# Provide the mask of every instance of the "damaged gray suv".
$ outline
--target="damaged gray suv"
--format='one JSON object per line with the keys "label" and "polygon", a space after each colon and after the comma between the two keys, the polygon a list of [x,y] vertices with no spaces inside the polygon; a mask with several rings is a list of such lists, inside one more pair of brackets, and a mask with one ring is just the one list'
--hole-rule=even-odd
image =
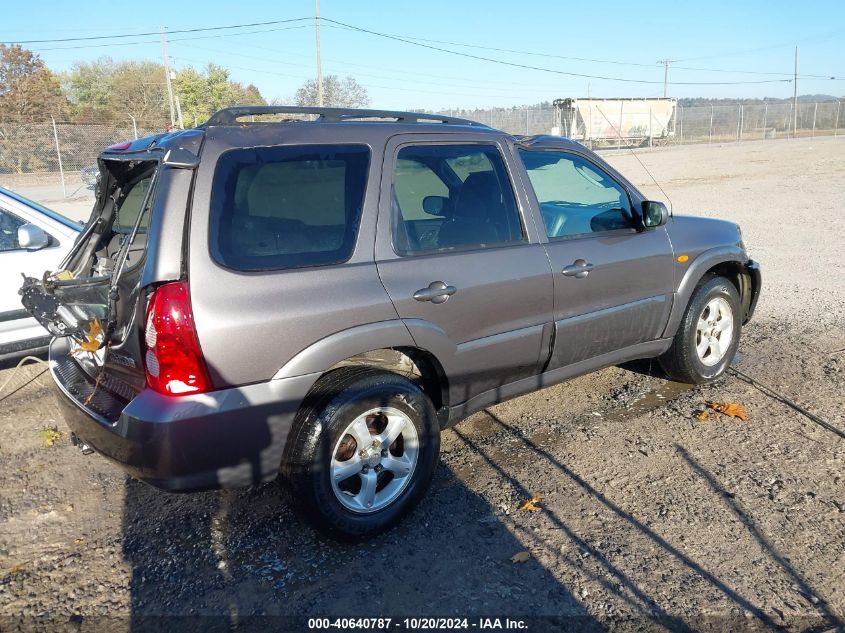
{"label": "damaged gray suv", "polygon": [[107,147],[100,157],[96,204],[74,248],[58,270],[25,280],[21,293],[24,306],[51,331],[50,366],[70,429],[82,441],[141,480],[172,492],[254,484],[281,475],[307,518],[337,539],[362,539],[388,528],[422,499],[438,460],[440,431],[489,405],[595,370],[634,359],[656,357],[672,379],[701,384],[721,376],[737,351],[741,327],[752,315],[761,287],[760,269],[746,254],[739,228],[731,222],[671,215],[662,203],[649,200],[601,158],[575,142],[552,136],[515,137],[468,120],[403,112],[266,106],[223,109],[201,127]]}

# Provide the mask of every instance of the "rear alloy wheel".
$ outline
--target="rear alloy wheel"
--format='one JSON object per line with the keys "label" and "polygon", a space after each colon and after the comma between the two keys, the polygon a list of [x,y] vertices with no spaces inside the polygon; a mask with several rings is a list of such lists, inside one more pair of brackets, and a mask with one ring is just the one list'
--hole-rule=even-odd
{"label": "rear alloy wheel", "polygon": [[734,358],[739,342],[741,327],[739,295],[733,283],[724,277],[713,276],[702,279],[693,293],[669,350],[659,357],[660,365],[673,380],[694,384],[709,383],[722,375]]}
{"label": "rear alloy wheel", "polygon": [[439,453],[439,424],[431,401],[417,384],[395,373],[366,367],[348,367],[331,372],[319,380],[294,422],[281,471],[300,510],[313,525],[334,538],[351,541],[363,540],[388,529],[415,506],[424,495],[432,477]]}
{"label": "rear alloy wheel", "polygon": [[352,512],[363,513],[375,512],[387,506],[401,494],[410,482],[417,463],[419,452],[419,439],[414,425],[405,413],[391,407],[378,407],[362,414],[349,425],[337,443],[332,453],[330,472],[333,491],[339,502]]}

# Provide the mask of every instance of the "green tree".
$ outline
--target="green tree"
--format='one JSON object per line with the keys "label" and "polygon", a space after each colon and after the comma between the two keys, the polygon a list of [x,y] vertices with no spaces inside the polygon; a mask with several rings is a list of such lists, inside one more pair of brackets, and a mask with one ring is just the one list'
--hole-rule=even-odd
{"label": "green tree", "polygon": [[65,84],[65,90],[71,102],[75,108],[84,108],[95,112],[107,109],[112,86],[112,76],[114,72],[115,64],[111,58],[102,57],[90,63],[76,63],[67,77]]}
{"label": "green tree", "polygon": [[185,125],[190,126],[203,123],[217,110],[235,105],[262,105],[266,103],[259,90],[253,85],[244,85],[230,79],[230,71],[211,62],[202,72],[190,67],[184,68],[177,73],[174,88],[179,97]]}
{"label": "green tree", "polygon": [[49,149],[52,136],[51,115],[60,119],[65,112],[67,103],[61,92],[60,82],[46,67],[43,61],[35,54],[18,46],[7,46],[0,44],[0,173],[21,173],[49,169],[51,158]]}
{"label": "green tree", "polygon": [[0,44],[0,121],[23,118],[42,121],[52,115],[62,115],[68,103],[62,94],[59,81],[47,68],[39,56],[17,45],[9,46]]}
{"label": "green tree", "polygon": [[149,126],[166,127],[169,122],[169,107],[165,71],[162,64],[151,62],[133,61],[119,64],[112,77],[112,88],[109,100],[109,112],[116,118],[124,118],[129,114]]}
{"label": "green tree", "polygon": [[[323,106],[358,108],[367,107],[370,102],[366,88],[361,85],[353,78],[349,76],[342,80],[335,75],[329,75],[323,78]],[[296,92],[295,99],[296,105],[305,106],[315,106],[319,104],[318,86],[316,80],[307,80]]]}
{"label": "green tree", "polygon": [[92,62],[75,64],[65,83],[68,97],[73,106],[76,121],[90,123],[101,122],[105,120],[126,122],[133,116],[140,125],[156,128],[165,127],[169,122],[169,107],[167,99],[165,71],[162,64],[136,61],[116,62],[106,56]]}

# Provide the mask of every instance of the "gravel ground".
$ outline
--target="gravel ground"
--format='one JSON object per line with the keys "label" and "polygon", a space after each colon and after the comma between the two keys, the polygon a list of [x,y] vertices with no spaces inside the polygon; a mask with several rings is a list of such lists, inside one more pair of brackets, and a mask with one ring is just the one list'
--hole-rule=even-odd
{"label": "gravel ground", "polygon": [[[31,628],[116,631],[195,626],[196,630],[286,628],[304,624],[256,616],[556,616],[568,628],[639,630],[845,630],[845,441],[735,376],[700,389],[665,381],[648,361],[602,371],[477,413],[443,435],[442,458],[430,493],[415,513],[387,535],[361,546],[343,546],[320,537],[294,517],[288,499],[274,483],[250,489],[183,495],[166,494],[138,483],[98,456],[84,457],[70,444],[42,365],[25,366],[0,399],[0,631]],[[674,203],[674,210],[739,220],[754,257],[763,263],[765,289],[755,318],[744,331],[737,367],[845,430],[845,275],[842,268],[845,138],[665,149],[639,154]],[[708,401],[735,401],[749,409],[748,422],[715,414],[700,422],[695,414]],[[608,159],[659,199],[642,167],[628,154],[610,153]],[[537,511],[518,511],[521,502],[539,496]],[[547,629],[549,621],[529,620],[529,630]],[[526,562],[511,562],[520,551],[529,553]],[[0,384],[12,373],[0,370]],[[210,616],[167,620],[170,616]]]}

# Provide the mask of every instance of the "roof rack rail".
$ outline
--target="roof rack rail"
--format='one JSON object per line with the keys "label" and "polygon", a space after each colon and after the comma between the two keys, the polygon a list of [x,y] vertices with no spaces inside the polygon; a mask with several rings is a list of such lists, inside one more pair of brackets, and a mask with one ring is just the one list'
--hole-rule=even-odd
{"label": "roof rack rail", "polygon": [[282,114],[301,114],[316,115],[319,121],[334,122],[373,118],[392,119],[398,122],[436,122],[447,124],[467,125],[487,127],[483,124],[470,120],[435,114],[369,109],[300,106],[271,106],[238,106],[226,108],[214,113],[202,127],[235,124],[239,118],[249,116],[256,116]]}

